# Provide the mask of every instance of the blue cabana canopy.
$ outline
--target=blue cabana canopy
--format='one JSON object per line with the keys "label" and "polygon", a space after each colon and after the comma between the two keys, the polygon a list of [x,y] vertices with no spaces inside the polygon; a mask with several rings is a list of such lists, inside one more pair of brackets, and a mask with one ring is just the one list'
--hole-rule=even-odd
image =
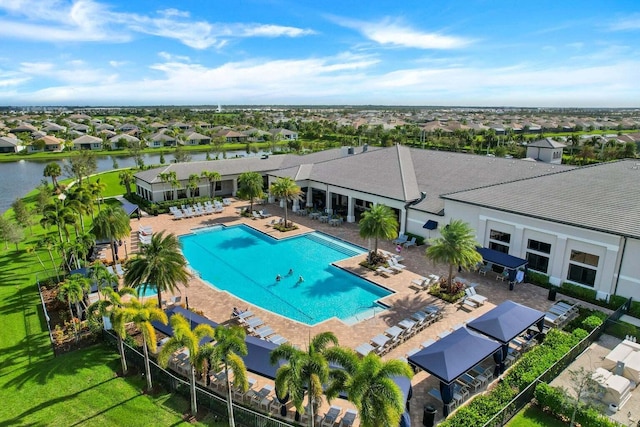
{"label": "blue cabana canopy", "polygon": [[140,213],[139,210],[139,206],[132,203],[125,199],[121,199],[119,200],[122,205],[122,207],[127,214],[129,216],[133,215],[132,214],[137,212],[139,217]]}
{"label": "blue cabana canopy", "polygon": [[477,250],[482,256],[485,262],[490,262],[496,265],[504,267],[511,270],[515,270],[519,268],[527,265],[528,261],[524,259],[520,258],[498,251],[488,248],[477,248]]}
{"label": "blue cabana canopy", "polygon": [[507,300],[478,318],[467,324],[467,327],[481,333],[502,343],[508,343],[531,326],[539,322],[544,320],[545,314],[539,311],[511,301]]}
{"label": "blue cabana canopy", "polygon": [[[179,313],[190,322],[191,328],[192,330],[200,324],[207,324],[214,328],[218,326],[218,324],[203,316],[179,306],[174,306],[164,311],[170,321],[172,315]],[[152,324],[154,328],[169,337],[173,336],[173,331],[169,321],[166,325],[157,321],[153,321]],[[200,341],[200,345],[210,342],[214,339],[209,337],[205,337]]]}
{"label": "blue cabana canopy", "polygon": [[270,352],[279,346],[275,344],[252,336],[246,336],[245,341],[247,348],[247,355],[243,357],[244,362],[247,370],[254,373],[271,379],[275,379],[277,370],[281,364],[273,365],[270,362]]}
{"label": "blue cabana canopy", "polygon": [[490,356],[500,348],[499,343],[480,334],[463,327],[409,357],[409,362],[432,374],[445,383],[450,384],[481,361]]}

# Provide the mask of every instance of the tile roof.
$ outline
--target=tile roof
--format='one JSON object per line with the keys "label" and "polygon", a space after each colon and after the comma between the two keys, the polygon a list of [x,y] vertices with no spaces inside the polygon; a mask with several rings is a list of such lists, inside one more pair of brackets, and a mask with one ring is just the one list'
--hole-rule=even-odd
{"label": "tile roof", "polygon": [[541,139],[540,139],[527,144],[527,147],[546,148],[562,148],[566,147],[566,145],[560,142],[556,141],[549,137]]}
{"label": "tile roof", "polygon": [[474,190],[462,191],[444,196],[442,198],[527,216],[628,237],[640,238],[640,169],[640,163],[636,160],[624,160],[584,167],[531,179],[527,179]]}

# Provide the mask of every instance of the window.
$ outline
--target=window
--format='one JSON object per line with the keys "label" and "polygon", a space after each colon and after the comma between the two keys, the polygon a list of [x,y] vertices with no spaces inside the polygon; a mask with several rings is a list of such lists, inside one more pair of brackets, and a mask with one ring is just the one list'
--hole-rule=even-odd
{"label": "window", "polygon": [[587,286],[594,287],[596,274],[596,270],[574,264],[569,264],[569,270],[567,279],[574,282],[582,284]]}
{"label": "window", "polygon": [[509,246],[493,242],[490,242],[489,244],[489,248],[503,253],[509,253]]}
{"label": "window", "polygon": [[505,253],[509,253],[510,234],[495,230],[490,230],[489,243],[488,247],[494,250]]}
{"label": "window", "polygon": [[526,252],[526,258],[528,262],[528,268],[537,271],[547,274],[548,270],[549,259],[548,257],[531,252]]}
{"label": "window", "polygon": [[583,252],[572,250],[570,260],[583,264],[586,264],[592,266],[597,267],[599,259],[599,257],[595,255],[590,254]]}
{"label": "window", "polygon": [[549,254],[550,254],[551,250],[551,244],[543,242],[530,239],[528,241],[528,249],[538,252]]}
{"label": "window", "polygon": [[592,287],[595,285],[595,281],[597,270],[590,267],[598,267],[599,256],[584,252],[573,250],[571,252],[568,274],[566,279],[584,285]]}
{"label": "window", "polygon": [[490,240],[501,241],[501,242],[510,243],[510,234],[495,230],[491,230],[490,233]]}

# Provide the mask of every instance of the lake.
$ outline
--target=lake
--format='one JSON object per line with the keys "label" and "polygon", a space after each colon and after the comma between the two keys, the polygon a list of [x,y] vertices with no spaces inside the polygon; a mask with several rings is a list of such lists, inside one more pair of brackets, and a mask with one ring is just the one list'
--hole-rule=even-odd
{"label": "lake", "polygon": [[[23,196],[39,185],[43,178],[43,171],[47,163],[53,160],[22,160],[14,162],[0,163],[0,205],[0,212],[4,213],[9,208],[15,199]],[[135,166],[135,161],[133,157],[126,155],[109,155],[97,157],[97,173],[113,169],[115,157],[120,168]],[[143,154],[145,165],[160,165],[160,154]],[[193,161],[206,160],[206,153],[188,153]],[[245,151],[228,151],[227,158],[248,156]],[[165,163],[173,162],[174,158],[172,154],[165,154]],[[67,160],[56,160],[62,167]],[[265,152],[261,152],[250,156],[261,156]],[[50,184],[50,178],[46,178]]]}

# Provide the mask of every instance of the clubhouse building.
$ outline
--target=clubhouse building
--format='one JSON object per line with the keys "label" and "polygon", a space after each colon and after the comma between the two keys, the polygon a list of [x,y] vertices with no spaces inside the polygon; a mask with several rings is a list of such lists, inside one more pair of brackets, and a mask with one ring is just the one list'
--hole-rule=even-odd
{"label": "clubhouse building", "polygon": [[[303,201],[292,206],[294,211],[304,208],[315,208],[343,216],[347,222],[357,222],[364,211],[373,204],[385,204],[394,210],[398,217],[401,233],[410,233],[428,238],[438,237],[438,229],[453,219],[461,219],[475,228],[477,241],[486,248],[526,260],[529,269],[548,275],[553,284],[568,282],[596,290],[602,299],[614,294],[630,297],[640,293],[640,161],[625,160],[578,168],[559,164],[417,149],[399,145],[386,148],[341,148],[301,156],[293,154],[172,164],[136,173],[136,193],[147,201],[158,202],[210,194],[210,183],[205,177],[201,178],[196,189],[188,189],[189,177],[207,171],[216,171],[222,176],[215,189],[215,196],[235,196],[238,188],[237,179],[243,172],[252,171],[263,175],[266,187],[279,177],[291,177],[304,191]],[[173,184],[166,179],[174,173],[175,177]]]}

